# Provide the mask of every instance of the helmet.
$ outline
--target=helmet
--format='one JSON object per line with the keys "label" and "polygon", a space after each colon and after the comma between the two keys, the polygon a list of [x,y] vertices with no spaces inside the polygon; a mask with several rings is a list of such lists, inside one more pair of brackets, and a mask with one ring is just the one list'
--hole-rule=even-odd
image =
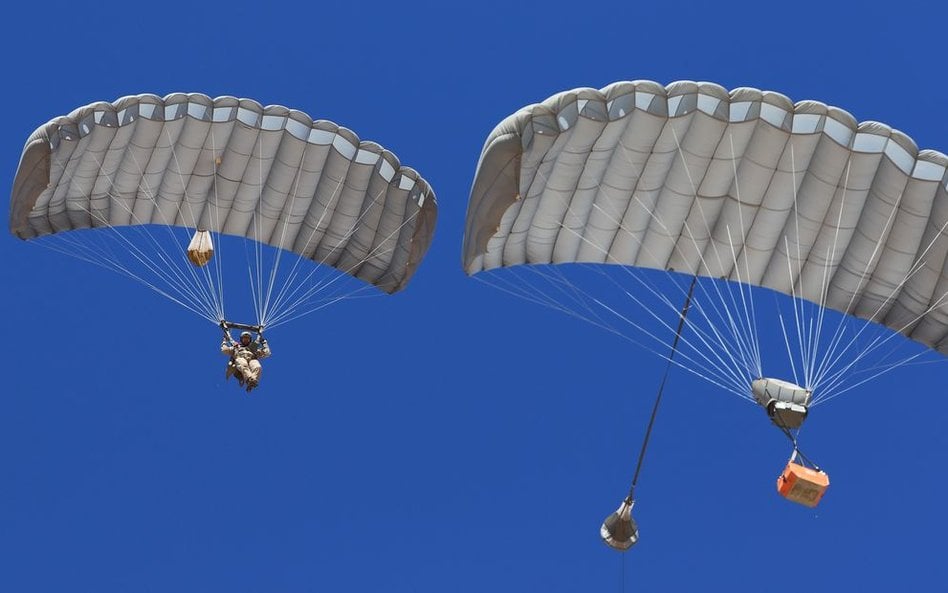
{"label": "helmet", "polygon": [[245,331],[240,333],[240,341],[243,342],[245,337],[246,337],[249,342],[252,337],[252,335],[249,331]]}

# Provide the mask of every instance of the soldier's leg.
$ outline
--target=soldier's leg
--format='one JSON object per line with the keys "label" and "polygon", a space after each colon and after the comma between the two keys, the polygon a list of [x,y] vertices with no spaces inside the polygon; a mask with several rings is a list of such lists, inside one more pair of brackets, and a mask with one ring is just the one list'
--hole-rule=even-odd
{"label": "soldier's leg", "polygon": [[257,360],[250,360],[249,363],[249,373],[248,378],[252,378],[254,382],[259,382],[260,377],[262,372],[262,367],[261,363]]}
{"label": "soldier's leg", "polygon": [[238,371],[241,375],[244,380],[248,379],[251,375],[251,370],[246,359],[239,357],[235,359],[235,364]]}

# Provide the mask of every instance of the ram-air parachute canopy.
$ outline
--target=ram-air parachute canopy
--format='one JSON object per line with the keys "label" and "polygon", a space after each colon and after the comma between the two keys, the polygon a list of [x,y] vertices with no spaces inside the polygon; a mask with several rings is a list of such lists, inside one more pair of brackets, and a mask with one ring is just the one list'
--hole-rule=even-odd
{"label": "ram-air parachute canopy", "polygon": [[[581,87],[528,106],[503,120],[485,141],[471,190],[461,256],[465,272],[516,295],[622,334],[631,327],[655,351],[671,343],[673,321],[685,290],[680,280],[672,282],[672,293],[641,272],[650,268],[699,277],[694,309],[682,342],[686,351],[675,363],[753,402],[752,381],[769,376],[764,372],[757,319],[766,305],[776,302],[780,322],[764,329],[768,337],[783,338],[793,367],[780,370],[794,375],[791,383],[814,397],[809,402],[783,402],[800,408],[801,420],[808,405],[823,402],[881,373],[918,358],[919,352],[896,360],[888,328],[942,353],[948,353],[948,156],[934,150],[920,150],[906,134],[878,122],[859,122],[846,111],[817,101],[793,102],[782,94],[743,87],[731,91],[713,83],[681,81],[666,86],[650,81],[618,82],[600,90]],[[608,302],[575,275],[586,273],[610,283],[618,299]],[[832,328],[825,313],[829,309],[866,321]],[[777,299],[761,299],[761,292],[751,287],[767,288],[791,297],[786,316]],[[656,318],[665,339],[641,323]],[[871,355],[881,363],[857,367]],[[635,303],[637,314],[622,309]]]}
{"label": "ram-air parachute canopy", "polygon": [[650,81],[619,82],[600,90],[585,88],[560,93],[541,103],[525,107],[499,123],[485,143],[470,196],[463,247],[463,268],[470,274],[507,266],[574,262],[605,263],[676,271],[766,287],[883,325],[942,352],[948,352],[948,311],[942,305],[948,292],[946,155],[932,150],[919,150],[909,136],[878,122],[858,122],[846,111],[813,100],[794,103],[782,94],[749,88],[725,89],[713,83],[677,82],[664,86]]}
{"label": "ram-air parachute canopy", "polygon": [[[105,228],[118,232],[123,228],[156,225],[187,228],[180,251],[160,254],[178,261],[187,251],[196,265],[207,265],[218,239],[212,243],[211,235],[232,235],[294,253],[357,278],[391,294],[405,288],[431,244],[437,209],[434,194],[425,179],[375,142],[362,141],[351,131],[326,120],[314,120],[300,111],[273,105],[264,107],[253,100],[179,93],[161,97],[145,94],[87,105],[40,127],[27,140],[13,186],[10,211],[10,232],[23,239],[70,233],[78,229]],[[151,251],[151,241],[131,239],[127,249]],[[208,318],[216,323],[222,318],[219,303],[210,302]],[[122,263],[112,266],[141,280],[146,275]],[[261,273],[255,291],[266,292],[269,278]],[[185,299],[180,292],[158,286],[176,299]],[[87,253],[83,256],[99,263],[99,254]],[[204,310],[203,303],[189,304]],[[192,233],[196,228],[209,234]]]}

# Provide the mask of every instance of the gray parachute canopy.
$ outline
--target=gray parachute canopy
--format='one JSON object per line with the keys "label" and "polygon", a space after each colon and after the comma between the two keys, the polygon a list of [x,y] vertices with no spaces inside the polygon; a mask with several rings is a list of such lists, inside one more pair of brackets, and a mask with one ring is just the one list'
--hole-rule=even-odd
{"label": "gray parachute canopy", "polygon": [[27,141],[14,182],[10,210],[10,231],[22,240],[81,228],[150,224],[162,224],[196,228],[243,237],[288,250],[346,272],[389,293],[404,289],[430,245],[438,209],[431,187],[413,169],[401,166],[396,156],[375,143],[361,141],[352,131],[281,106],[262,106],[253,100],[179,93],[161,97],[145,94],[85,106],[38,128]]}
{"label": "gray parachute canopy", "polygon": [[748,88],[729,91],[715,84],[683,81],[664,86],[650,81],[618,82],[600,90],[584,88],[564,92],[514,113],[494,128],[483,149],[470,195],[463,247],[463,266],[467,274],[521,264],[592,262],[672,270],[766,287],[885,325],[937,350],[948,353],[948,312],[944,307],[948,286],[946,267],[948,212],[945,154],[919,149],[908,136],[878,122],[858,122],[846,111],[814,101],[792,102],[781,94]]}

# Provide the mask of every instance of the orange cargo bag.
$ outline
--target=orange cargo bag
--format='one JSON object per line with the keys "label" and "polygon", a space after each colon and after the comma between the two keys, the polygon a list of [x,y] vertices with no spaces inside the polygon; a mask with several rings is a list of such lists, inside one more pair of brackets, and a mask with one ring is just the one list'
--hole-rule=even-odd
{"label": "orange cargo bag", "polygon": [[791,461],[777,480],[777,489],[780,494],[789,500],[810,507],[816,507],[830,484],[828,474],[820,470],[811,469]]}

